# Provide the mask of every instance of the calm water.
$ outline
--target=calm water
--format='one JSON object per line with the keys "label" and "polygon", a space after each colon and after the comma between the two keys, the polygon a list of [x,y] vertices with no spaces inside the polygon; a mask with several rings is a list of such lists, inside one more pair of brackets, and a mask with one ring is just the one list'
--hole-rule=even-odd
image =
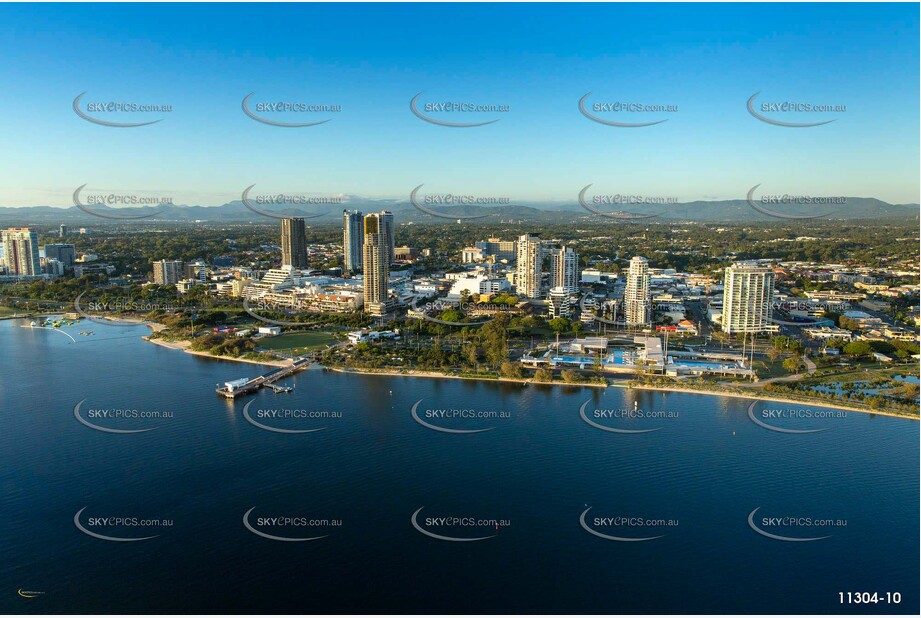
{"label": "calm water", "polygon": [[[292,394],[262,393],[231,403],[215,397],[214,384],[263,372],[263,367],[202,359],[142,342],[146,328],[82,323],[66,329],[78,342],[58,333],[20,328],[21,320],[0,323],[0,612],[366,612],[436,613],[493,612],[652,613],[695,612],[918,613],[919,427],[915,421],[853,413],[839,419],[771,419],[782,428],[824,428],[825,432],[793,435],[765,430],[748,418],[748,400],[607,389],[511,386],[463,381],[354,376],[313,369],[286,381],[297,386]],[[840,606],[839,591],[901,592],[902,605]],[[90,419],[95,408],[170,411],[172,419]],[[424,413],[439,407],[508,412],[510,418],[438,419]],[[258,410],[281,409],[341,412],[341,418],[265,418]],[[670,418],[596,418],[594,409],[634,409],[669,412]],[[768,518],[787,516],[836,519],[836,527],[775,526]],[[100,525],[100,517],[151,518],[172,522],[160,528]],[[494,428],[474,435],[436,432],[414,421],[410,409],[418,400],[420,420],[452,429]],[[748,514],[759,507],[754,523],[769,533],[796,538],[829,536],[813,542],[782,542],[758,534],[749,527]],[[143,433],[115,434],[93,430],[74,419],[74,408],[82,399],[81,417],[107,428],[155,430]],[[635,435],[602,431],[581,420],[579,409],[585,401],[588,418],[611,428],[659,430]],[[322,539],[287,543],[263,538],[244,527],[243,514],[252,509],[249,524],[272,536]],[[242,415],[247,402],[251,419],[281,429],[326,429],[289,435],[257,428]],[[659,539],[637,542],[616,542],[588,533],[579,518],[588,507],[587,526],[609,536]],[[131,543],[100,540],[77,530],[74,515],[85,529],[110,537],[156,537]],[[612,526],[596,518],[641,517],[648,526]],[[432,538],[412,527],[411,516],[422,507],[416,522],[431,534],[482,541],[452,542]],[[472,517],[472,526],[438,526],[438,517]],[[312,524],[272,526],[267,517],[303,518]],[[44,593],[29,600],[16,590]]]}

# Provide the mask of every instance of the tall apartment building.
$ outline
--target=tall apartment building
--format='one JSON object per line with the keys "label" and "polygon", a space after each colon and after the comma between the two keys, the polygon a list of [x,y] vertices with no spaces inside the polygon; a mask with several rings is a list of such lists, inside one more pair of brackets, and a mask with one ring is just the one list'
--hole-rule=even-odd
{"label": "tall apartment building", "polygon": [[363,264],[363,214],[359,211],[353,211],[343,210],[343,236],[344,270],[347,272],[356,272],[362,270]]}
{"label": "tall apartment building", "polygon": [[364,311],[373,315],[382,316],[389,311],[388,295],[389,271],[388,232],[385,226],[383,213],[371,213],[363,218],[363,265]]}
{"label": "tall apartment building", "polygon": [[308,264],[307,258],[306,235],[305,223],[303,218],[286,218],[281,221],[281,234],[282,266],[291,266],[297,269],[307,268]]}
{"label": "tall apartment building", "polygon": [[154,283],[162,285],[176,284],[182,279],[184,274],[183,269],[183,261],[179,260],[161,260],[153,262],[153,275]]}
{"label": "tall apartment building", "polygon": [[769,332],[777,329],[771,325],[772,307],[775,273],[771,268],[762,267],[752,263],[738,262],[726,268],[724,278],[724,298],[721,322],[722,329],[728,334]]}
{"label": "tall apartment building", "polygon": [[11,227],[0,232],[0,239],[3,243],[4,249],[4,257],[3,264],[8,275],[27,276],[37,276],[42,275],[37,234],[28,228],[15,228]]}
{"label": "tall apartment building", "polygon": [[520,297],[537,299],[541,297],[541,277],[542,243],[540,238],[533,234],[524,234],[517,240],[517,270],[515,279],[516,293]]}
{"label": "tall apartment building", "polygon": [[65,224],[60,224],[59,227],[59,237],[62,238],[66,237],[66,236],[68,232],[68,226]]}
{"label": "tall apartment building", "polygon": [[650,284],[649,266],[646,258],[637,256],[631,259],[626,278],[626,288],[624,298],[624,311],[626,324],[634,326],[647,326],[652,324],[652,306]]}
{"label": "tall apartment building", "polygon": [[394,262],[395,256],[395,240],[394,217],[392,213],[388,211],[381,211],[379,214],[379,218],[383,235],[387,244],[387,255],[388,265]]}
{"label": "tall apartment building", "polygon": [[62,243],[51,243],[43,245],[46,259],[54,259],[60,261],[66,267],[72,266],[76,259],[75,245]]}
{"label": "tall apartment building", "polygon": [[555,249],[551,253],[551,288],[563,288],[568,294],[574,294],[578,292],[579,288],[580,275],[579,270],[579,256],[572,248],[565,245]]}

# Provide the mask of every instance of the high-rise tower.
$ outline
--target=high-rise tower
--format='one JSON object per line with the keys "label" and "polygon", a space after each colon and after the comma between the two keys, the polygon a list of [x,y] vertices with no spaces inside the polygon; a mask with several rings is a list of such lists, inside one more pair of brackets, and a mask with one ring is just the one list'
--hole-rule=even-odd
{"label": "high-rise tower", "polygon": [[568,294],[574,294],[578,292],[579,287],[579,256],[572,248],[565,245],[551,251],[551,288],[562,287]]}
{"label": "high-rise tower", "polygon": [[362,270],[363,264],[363,214],[359,211],[353,211],[343,210],[343,240],[344,270],[348,272],[354,272]]}
{"label": "high-rise tower", "polygon": [[652,321],[652,308],[648,260],[643,257],[635,257],[630,260],[630,264],[626,278],[626,288],[624,298],[624,310],[626,324],[634,326],[649,326]]}
{"label": "high-rise tower", "polygon": [[754,263],[738,262],[725,269],[724,282],[724,300],[721,321],[722,330],[728,334],[767,332],[771,330],[772,304],[775,274],[771,268],[760,267]]}
{"label": "high-rise tower", "polygon": [[10,227],[0,233],[4,248],[4,264],[7,274],[22,276],[37,276],[42,274],[39,252],[37,233],[28,228],[14,228]]}
{"label": "high-rise tower", "polygon": [[388,244],[387,231],[383,224],[383,213],[371,213],[363,218],[363,264],[364,308],[365,312],[379,316],[385,315],[389,309],[388,297],[389,267]]}
{"label": "high-rise tower", "polygon": [[306,237],[306,232],[305,223],[303,218],[287,218],[281,220],[281,234],[282,266],[291,266],[297,269],[307,268],[308,264],[307,258]]}
{"label": "high-rise tower", "polygon": [[542,248],[541,239],[535,234],[526,234],[518,237],[517,249],[516,294],[521,297],[537,299],[541,297],[541,272]]}

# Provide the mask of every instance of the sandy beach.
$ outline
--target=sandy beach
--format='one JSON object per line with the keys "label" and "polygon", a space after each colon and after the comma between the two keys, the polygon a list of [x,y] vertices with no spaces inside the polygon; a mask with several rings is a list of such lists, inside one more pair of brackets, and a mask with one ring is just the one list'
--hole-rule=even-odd
{"label": "sandy beach", "polygon": [[[550,384],[527,379],[520,379],[499,377],[495,378],[488,378],[465,376],[448,375],[435,372],[421,371],[409,371],[405,372],[360,370],[331,367],[325,368],[342,373],[351,373],[365,375],[374,375],[398,377],[415,377],[449,379],[470,380],[476,381],[514,383],[525,385],[533,385]],[[555,382],[554,384],[566,386],[581,386],[590,387],[605,388],[608,386],[603,384],[585,383],[567,384],[560,382]]]}
{"label": "sandy beach", "polygon": [[[294,363],[290,359],[272,361],[272,360],[263,361],[225,356],[215,356],[207,352],[195,351],[189,349],[191,341],[178,341],[172,342],[147,336],[142,339],[159,346],[175,350],[180,350],[188,354],[211,359],[278,367],[285,367]],[[132,320],[146,325],[152,328],[155,333],[163,330],[167,327],[161,324],[140,320]]]}
{"label": "sandy beach", "polygon": [[901,418],[910,420],[919,421],[919,416],[897,414],[881,410],[873,410],[855,407],[828,401],[799,400],[790,398],[785,398],[764,394],[760,395],[752,394],[724,393],[725,392],[648,386],[630,386],[614,384],[612,386],[618,388],[635,388],[645,390],[650,390],[670,392],[678,392],[703,395],[733,397],[752,400],[758,400],[801,405],[811,405],[828,408]]}
{"label": "sandy beach", "polygon": [[[712,396],[732,397],[751,400],[758,400],[797,405],[810,405],[835,409],[900,418],[918,421],[920,416],[898,414],[882,410],[871,410],[836,402],[800,400],[762,393],[749,394],[653,386],[630,386],[620,383],[603,384],[589,383],[580,383],[568,384],[561,382],[548,383],[535,381],[531,379],[519,379],[499,377],[494,378],[448,375],[436,372],[408,370],[403,372],[388,370],[381,371],[327,367],[333,371],[366,375],[375,375],[393,377],[409,377],[513,383],[528,385],[576,386],[595,388],[633,388],[652,391],[675,392]],[[189,350],[190,341],[169,342],[144,336],[145,340],[160,346],[182,351],[189,354],[214,359],[282,367],[292,364],[291,360],[277,361],[259,361],[229,357],[218,357],[205,352],[200,352]],[[148,325],[155,333],[165,329],[164,325],[139,319],[129,319],[135,322]]]}
{"label": "sandy beach", "polygon": [[871,414],[879,415],[918,421],[918,416],[897,414],[881,410],[870,410],[827,401],[817,401],[799,400],[766,394],[742,394],[682,388],[673,388],[650,386],[630,386],[621,383],[601,384],[582,383],[578,384],[568,384],[561,382],[546,383],[525,379],[498,378],[492,379],[446,375],[435,372],[413,371],[402,372],[390,371],[372,371],[338,368],[327,368],[334,371],[367,375],[375,375],[399,377],[416,377],[473,380],[492,382],[507,382],[523,384],[563,386],[581,386],[599,388],[615,388],[688,393],[697,395],[731,397],[752,400],[758,400],[799,405],[808,405]]}

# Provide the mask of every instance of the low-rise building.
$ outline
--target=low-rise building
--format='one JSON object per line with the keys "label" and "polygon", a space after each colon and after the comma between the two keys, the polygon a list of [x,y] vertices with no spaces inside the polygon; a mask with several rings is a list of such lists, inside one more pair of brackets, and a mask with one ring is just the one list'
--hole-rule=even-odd
{"label": "low-rise building", "polygon": [[849,330],[835,327],[824,326],[820,327],[803,328],[802,333],[812,340],[826,341],[830,339],[842,339],[850,342],[853,338],[853,334]]}

